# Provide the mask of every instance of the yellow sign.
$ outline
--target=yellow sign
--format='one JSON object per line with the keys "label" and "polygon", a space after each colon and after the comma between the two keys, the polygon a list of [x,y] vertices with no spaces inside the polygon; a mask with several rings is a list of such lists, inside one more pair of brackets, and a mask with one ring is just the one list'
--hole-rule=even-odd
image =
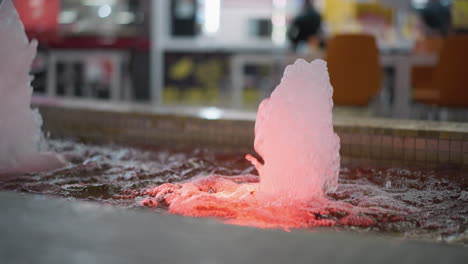
{"label": "yellow sign", "polygon": [[453,0],[452,5],[452,21],[453,27],[458,28],[468,28],[468,0]]}

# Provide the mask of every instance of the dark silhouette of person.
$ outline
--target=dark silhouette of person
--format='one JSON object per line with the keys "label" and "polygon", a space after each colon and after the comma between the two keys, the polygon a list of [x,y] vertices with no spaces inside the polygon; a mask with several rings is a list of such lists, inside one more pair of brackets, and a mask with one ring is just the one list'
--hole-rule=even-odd
{"label": "dark silhouette of person", "polygon": [[299,44],[303,42],[308,42],[310,45],[312,41],[318,42],[318,37],[321,31],[321,23],[322,19],[320,13],[313,7],[313,1],[308,0],[304,0],[302,11],[294,19],[287,33],[288,37],[292,44],[292,48],[296,51]]}
{"label": "dark silhouette of person", "polygon": [[428,28],[432,30],[432,32],[438,35],[443,35],[443,36],[447,35],[450,31],[451,23],[451,10],[449,4],[444,4],[439,0],[431,0],[421,11],[421,18]]}

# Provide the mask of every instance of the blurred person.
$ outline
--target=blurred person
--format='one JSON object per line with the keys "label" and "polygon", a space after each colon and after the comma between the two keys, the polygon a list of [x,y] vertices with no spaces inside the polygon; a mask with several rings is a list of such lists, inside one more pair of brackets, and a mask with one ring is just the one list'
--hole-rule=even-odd
{"label": "blurred person", "polygon": [[439,0],[430,0],[426,6],[421,10],[420,14],[422,19],[429,30],[428,35],[439,35],[444,36],[449,34],[451,26],[451,12],[449,4],[444,4]]}
{"label": "blurred person", "polygon": [[294,19],[287,33],[288,37],[291,42],[293,51],[298,51],[303,43],[311,50],[317,49],[320,45],[321,24],[322,20],[320,13],[314,8],[314,0],[304,0],[304,2],[301,11]]}

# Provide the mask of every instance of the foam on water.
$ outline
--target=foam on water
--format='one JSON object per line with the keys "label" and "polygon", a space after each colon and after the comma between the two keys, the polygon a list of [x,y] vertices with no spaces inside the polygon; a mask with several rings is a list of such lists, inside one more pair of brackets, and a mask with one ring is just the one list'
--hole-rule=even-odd
{"label": "foam on water", "polygon": [[50,170],[63,166],[64,162],[62,158],[52,153],[40,152],[42,136],[40,128],[42,121],[39,113],[30,108],[32,89],[30,85],[32,79],[29,73],[32,62],[36,54],[37,45],[36,41],[29,42],[25,33],[23,25],[15,9],[11,0],[3,0],[0,4],[0,174],[20,172],[26,172]]}

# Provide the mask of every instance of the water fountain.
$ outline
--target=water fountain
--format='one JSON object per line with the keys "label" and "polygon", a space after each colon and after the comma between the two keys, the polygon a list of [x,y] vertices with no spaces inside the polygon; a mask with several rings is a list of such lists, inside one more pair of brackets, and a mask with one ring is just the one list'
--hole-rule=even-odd
{"label": "water fountain", "polygon": [[0,34],[1,38],[0,53],[1,62],[0,67],[0,174],[24,172],[45,171],[62,167],[66,164],[61,157],[53,153],[40,151],[43,138],[41,131],[41,116],[36,110],[32,110],[30,106],[32,93],[31,80],[29,73],[32,62],[36,55],[37,41],[29,42],[27,38],[22,24],[11,0],[4,0],[0,5]]}
{"label": "water fountain", "polygon": [[340,166],[339,139],[333,130],[332,110],[333,106],[332,96],[333,92],[325,62],[320,59],[309,63],[301,59],[287,67],[281,83],[273,92],[270,98],[263,101],[259,107],[255,128],[255,150],[263,159],[264,165],[251,156],[247,157],[257,169],[261,178],[260,183],[259,194],[267,199],[274,197],[279,197],[285,201],[308,201],[321,196],[328,191],[336,188]]}
{"label": "water fountain", "polygon": [[166,184],[147,191],[152,197],[142,202],[148,206],[156,206],[162,202],[169,205],[169,210],[174,213],[191,216],[213,216],[224,217],[228,223],[266,227],[307,227],[319,225],[334,225],[335,221],[318,219],[310,211],[327,211],[326,207],[333,207],[325,197],[325,193],[336,189],[340,165],[339,138],[333,131],[332,112],[333,103],[332,98],[333,91],[329,78],[325,61],[318,60],[308,63],[301,59],[286,68],[284,76],[270,98],[266,99],[260,104],[255,125],[255,150],[262,157],[263,163],[250,154],[245,157],[255,166],[259,174],[259,179],[253,180],[251,175],[239,176],[233,179],[220,176],[197,178],[181,184]]}
{"label": "water fountain", "polygon": [[[165,217],[153,211],[200,217],[213,217],[226,223],[267,228],[309,228],[317,226],[336,226],[332,229],[366,233],[377,232],[392,236],[459,243],[466,241],[466,204],[468,197],[464,175],[458,170],[463,164],[462,153],[467,153],[468,126],[446,124],[442,129],[436,124],[381,120],[362,121],[358,120],[332,122],[332,90],[324,62],[319,60],[310,63],[300,60],[287,68],[284,78],[271,97],[261,104],[255,126],[255,142],[252,134],[254,118],[236,115],[227,118],[223,110],[207,119],[190,113],[170,112],[140,105],[136,108],[102,103],[97,110],[93,104],[67,101],[63,104],[40,106],[47,130],[56,138],[43,143],[67,159],[69,166],[54,170],[63,165],[62,159],[54,154],[40,152],[40,116],[30,108],[31,91],[28,70],[35,52],[35,42],[29,43],[10,0],[4,0],[0,6],[0,34],[5,45],[0,46],[0,73],[0,173],[17,174],[0,177],[0,196],[5,197],[2,208],[8,209],[6,216],[14,224],[31,228],[55,221],[62,221],[58,228],[71,224],[74,233],[73,220],[98,219],[103,209],[87,211],[90,206],[68,201],[59,208],[42,204],[35,211],[28,195],[23,199],[5,191],[25,192],[90,201],[122,207],[151,207],[145,231],[164,229],[167,225],[157,221]],[[343,164],[340,172],[340,137],[344,160],[358,154],[367,161],[375,157],[386,159],[395,158],[398,162],[382,169],[363,162],[354,167],[349,163]],[[420,165],[413,170],[403,169],[407,161],[421,161],[421,157],[444,170],[428,170]],[[132,222],[134,210],[122,210],[122,214],[105,221],[104,226],[108,227],[126,215],[128,223]],[[244,147],[252,151],[252,140],[259,157],[247,154],[247,159],[258,169],[259,176],[250,173],[255,170],[244,158]],[[226,146],[237,148],[235,154],[228,155],[220,151]],[[73,212],[71,219],[60,214],[69,209]],[[149,146],[153,150],[145,151],[131,146]],[[339,247],[344,249],[355,243],[353,237],[347,246]],[[68,141],[69,136],[84,141]],[[110,142],[127,146],[104,145]],[[187,240],[179,237],[175,241],[182,243]],[[25,225],[24,218],[34,223]],[[448,170],[447,164],[456,165]],[[263,234],[255,229],[256,236]],[[453,163],[443,159],[448,156]],[[93,142],[101,145],[82,144]],[[303,235],[308,232],[292,233]],[[183,152],[177,146],[185,147]]]}

